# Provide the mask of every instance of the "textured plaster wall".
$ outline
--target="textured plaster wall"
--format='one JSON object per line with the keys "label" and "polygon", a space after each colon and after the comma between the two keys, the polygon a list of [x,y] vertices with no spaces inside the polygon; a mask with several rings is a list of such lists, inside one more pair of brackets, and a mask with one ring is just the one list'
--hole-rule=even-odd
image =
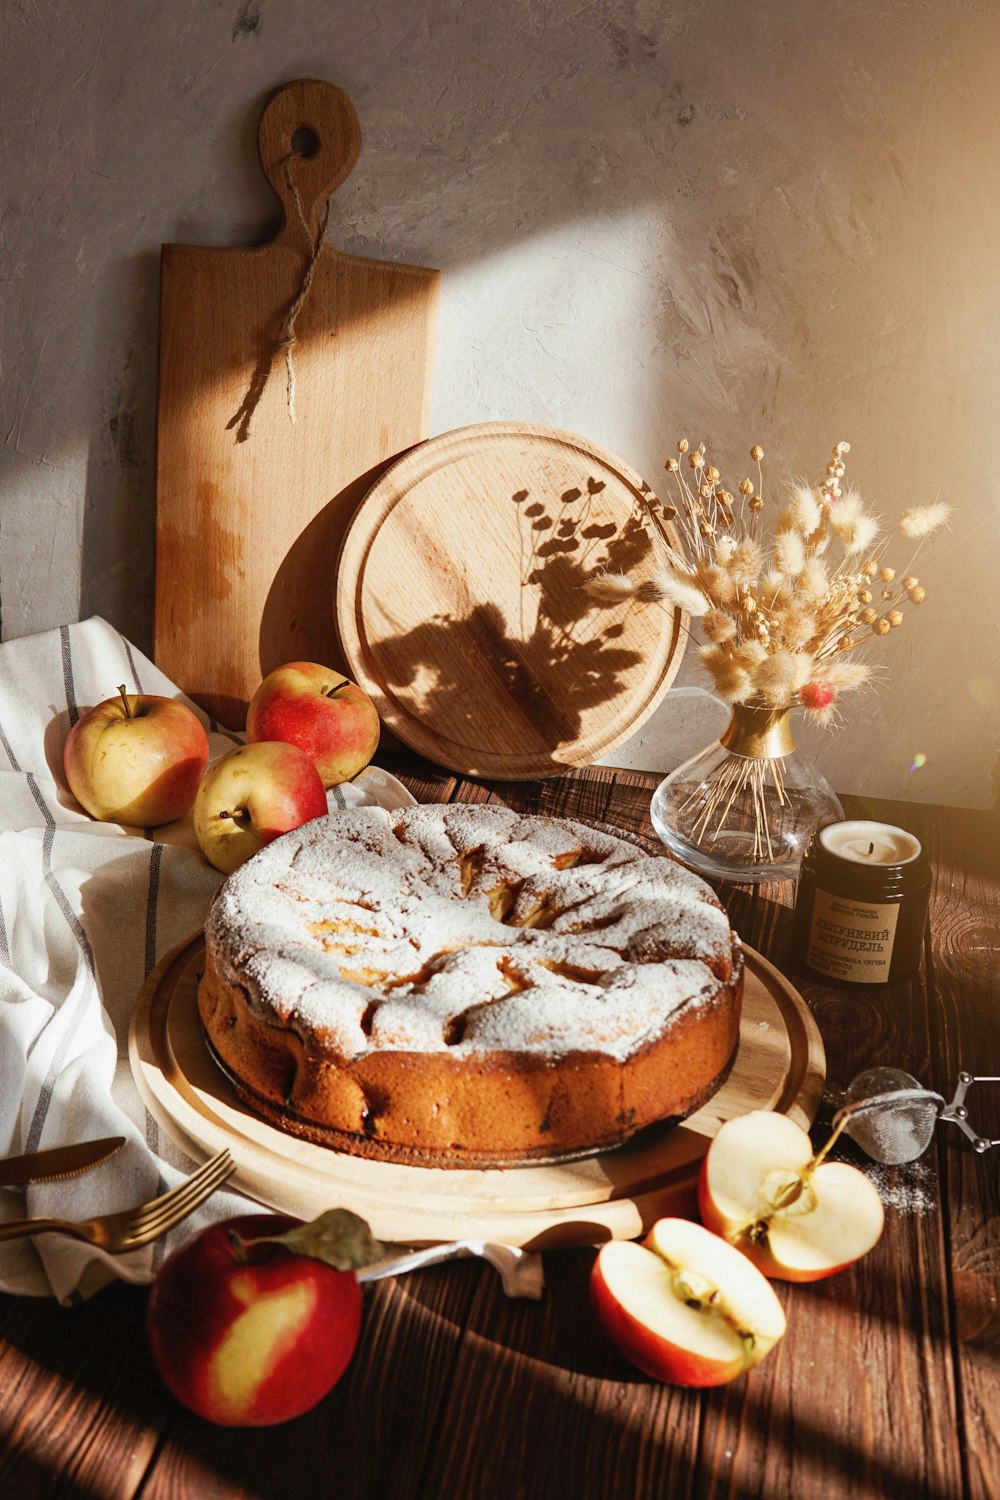
{"label": "textured plaster wall", "polygon": [[[256,117],[270,90],[292,77],[319,76],[341,84],[357,103],[365,135],[361,160],[334,200],[329,236],[349,251],[434,264],[444,271],[432,431],[505,416],[566,426],[610,447],[656,484],[677,434],[705,440],[732,473],[754,439],[764,443],[773,475],[819,473],[833,441],[852,441],[851,476],[889,519],[910,503],[944,496],[957,504],[953,528],[922,568],[930,599],[886,644],[884,681],[818,750],[829,779],[842,789],[987,807],[1000,743],[996,430],[1000,377],[1000,95],[995,86],[1000,7],[994,0],[595,0],[428,0],[5,0],[0,16],[0,611],[6,638],[99,611],[147,649],[151,625],[158,252],[161,242],[251,243],[272,233],[275,207],[256,165]],[[654,763],[665,753],[654,724],[633,756]],[[690,660],[681,681],[700,680]]]}

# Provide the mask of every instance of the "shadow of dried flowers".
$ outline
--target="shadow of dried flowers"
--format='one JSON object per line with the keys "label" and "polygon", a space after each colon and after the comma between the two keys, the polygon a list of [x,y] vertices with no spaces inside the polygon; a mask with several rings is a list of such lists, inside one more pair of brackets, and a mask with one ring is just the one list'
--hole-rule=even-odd
{"label": "shadow of dried flowers", "polygon": [[607,519],[598,502],[606,483],[589,476],[583,488],[573,487],[552,498],[521,488],[510,496],[517,510],[521,581],[516,620],[509,619],[494,601],[471,602],[467,614],[439,614],[382,645],[387,684],[394,688],[417,686],[438,731],[459,742],[476,731],[485,688],[491,705],[500,702],[498,729],[500,739],[523,732],[529,737],[525,748],[557,748],[578,738],[586,711],[614,699],[624,686],[624,675],[643,661],[640,652],[615,643],[624,634],[626,613],[643,604],[630,601],[613,619],[582,588],[595,569],[622,573],[637,567],[652,554],[652,544],[638,504],[625,523]]}

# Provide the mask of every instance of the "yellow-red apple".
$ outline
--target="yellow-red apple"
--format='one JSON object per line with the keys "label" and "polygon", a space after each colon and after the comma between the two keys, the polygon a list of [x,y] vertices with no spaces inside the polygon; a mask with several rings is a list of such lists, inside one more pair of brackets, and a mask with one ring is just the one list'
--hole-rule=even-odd
{"label": "yellow-red apple", "polygon": [[785,1332],[785,1314],[769,1283],[745,1257],[703,1227],[686,1220],[669,1218],[657,1221],[641,1245],[630,1241],[610,1241],[601,1247],[590,1276],[591,1304],[608,1338],[629,1361],[654,1378],[677,1385],[703,1387],[725,1384],[760,1362]]}
{"label": "yellow-red apple", "polygon": [[326,787],[350,780],[371,761],[379,742],[380,721],[374,705],[366,693],[342,673],[317,663],[291,662],[268,673],[249,703],[246,729],[249,742],[276,740],[294,744],[312,758]]}
{"label": "yellow-red apple", "polygon": [[293,1418],[312,1408],[339,1380],[354,1353],[361,1326],[361,1291],[355,1274],[273,1243],[248,1243],[295,1226],[296,1221],[279,1215],[252,1214],[215,1224],[166,1259],[153,1285],[147,1309],[147,1328],[154,1361],[169,1390],[192,1410],[216,1424],[236,1426],[270,1426]]}
{"label": "yellow-red apple", "polygon": [[70,731],[64,746],[63,761],[67,783],[77,801],[95,819],[142,827],[160,826],[183,816],[192,805],[209,757],[208,737],[196,715],[182,703],[162,696],[126,693],[123,685],[117,697],[109,698],[82,715]]}
{"label": "yellow-red apple", "polygon": [[224,754],[206,773],[197,792],[194,808],[194,829],[199,844],[208,861],[228,875],[260,848],[282,834],[327,813],[327,800],[321,777],[310,757],[292,745],[275,741],[240,746]]}
{"label": "yellow-red apple", "polygon": [[825,1151],[815,1156],[808,1134],[785,1115],[769,1111],[756,1111],[726,1122],[715,1136],[701,1165],[698,1193],[702,1223],[743,1252],[766,1276],[792,1281],[811,1281],[826,1277],[857,1260],[875,1245],[883,1230],[884,1212],[877,1190],[865,1174],[850,1164],[825,1161]]}

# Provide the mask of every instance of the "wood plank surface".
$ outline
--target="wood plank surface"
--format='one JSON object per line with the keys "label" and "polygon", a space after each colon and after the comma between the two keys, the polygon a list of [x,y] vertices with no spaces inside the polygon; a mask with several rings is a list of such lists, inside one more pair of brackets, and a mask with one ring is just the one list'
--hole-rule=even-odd
{"label": "wood plank surface", "polygon": [[[928,816],[913,825],[930,849],[935,873],[930,918],[932,941],[927,952],[932,980],[927,992],[930,1040],[927,1074],[920,1077],[950,1100],[959,1071],[1000,1076],[1000,832],[996,819],[967,812],[941,819]],[[1000,1148],[977,1157],[953,1126],[938,1126],[936,1146],[942,1186],[942,1224],[950,1317],[948,1329],[954,1356],[959,1427],[966,1439],[961,1452],[963,1485],[976,1500],[1000,1494]],[[1000,1083],[974,1085],[966,1098],[971,1123],[985,1138],[1000,1139]]]}
{"label": "wood plank surface", "polygon": [[250,248],[165,245],[162,253],[157,458],[155,660],[172,680],[230,728],[243,726],[247,703],[265,673],[291,659],[341,664],[333,617],[337,551],[354,507],[382,468],[427,433],[439,274],[436,270],[344,254],[325,239],[324,205],[355,164],[362,137],[351,100],[331,84],[303,79],[277,92],[262,116],[259,133],[261,165],[281,205],[283,224],[271,242]]}
{"label": "wood plank surface", "polygon": [[[953,1127],[939,1123],[931,1148],[916,1164],[875,1167],[847,1141],[836,1153],[871,1172],[887,1207],[884,1237],[864,1261],[821,1284],[777,1287],[790,1321],[784,1341],[755,1371],[726,1388],[698,1393],[661,1386],[629,1367],[598,1333],[586,1305],[590,1250],[546,1252],[546,1292],[540,1303],[507,1301],[492,1270],[471,1261],[433,1268],[366,1288],[364,1333],[355,1360],[340,1385],[312,1412],[283,1428],[244,1432],[212,1427],[182,1410],[160,1386],[144,1344],[142,1289],[112,1288],[76,1310],[28,1299],[0,1298],[0,1496],[67,1496],[284,1500],[293,1495],[547,1499],[555,1495],[712,1500],[838,1500],[873,1497],[978,1500],[997,1495],[1000,1470],[999,1153],[978,1156]],[[828,985],[795,968],[790,958],[792,885],[723,889],[724,898],[745,939],[788,972],[819,1020],[827,1050],[828,1086],[814,1136],[819,1141],[853,1074],[876,1063],[896,1064],[950,1098],[958,1068],[1000,1074],[1000,828],[990,815],[844,798],[850,815],[878,816],[912,829],[931,852],[934,881],[925,967],[912,983],[869,992]],[[652,777],[600,768],[518,786],[462,781],[403,757],[389,766],[426,800],[497,798],[519,807],[593,818],[646,833]],[[983,1134],[1000,1136],[1000,1087],[982,1084],[969,1093],[970,1115]]]}

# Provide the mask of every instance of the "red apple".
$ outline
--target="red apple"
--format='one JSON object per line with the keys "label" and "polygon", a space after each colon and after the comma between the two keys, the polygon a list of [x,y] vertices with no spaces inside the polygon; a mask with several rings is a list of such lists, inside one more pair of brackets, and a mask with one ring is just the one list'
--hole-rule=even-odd
{"label": "red apple", "polygon": [[363,690],[338,671],[316,663],[291,662],[270,672],[252,697],[248,710],[246,730],[249,742],[276,740],[293,744],[311,757],[327,787],[350,780],[371,761],[379,742],[380,723],[374,704]]}
{"label": "red apple", "polygon": [[872,1248],[881,1235],[885,1217],[877,1190],[864,1173],[849,1164],[824,1161],[825,1151],[815,1157],[808,1134],[784,1114],[758,1110],[725,1123],[714,1138],[703,1161],[699,1181],[699,1206],[703,1223],[738,1248],[768,1276],[793,1281],[811,1281],[825,1277],[850,1264]]}
{"label": "red apple", "polygon": [[228,875],[256,851],[280,835],[328,812],[326,794],[317,768],[306,754],[290,744],[264,742],[237,747],[221,757],[206,773],[196,795],[194,810],[194,830],[200,846],[208,861]]}
{"label": "red apple", "polygon": [[94,819],[142,827],[153,827],[179,819],[191,806],[209,758],[207,735],[195,714],[182,703],[158,695],[127,695],[122,685],[118,697],[107,699],[81,716],[65,741],[63,760],[66,780],[75,798]]}
{"label": "red apple", "polygon": [[215,1224],[167,1258],[155,1281],[148,1302],[147,1327],[154,1362],[170,1391],[193,1411],[215,1423],[230,1426],[265,1426],[287,1421],[312,1408],[339,1380],[354,1353],[361,1326],[361,1291],[355,1274],[272,1243],[246,1244],[262,1236],[279,1234],[298,1222],[280,1215],[251,1214]]}
{"label": "red apple", "polygon": [[744,1256],[698,1224],[668,1217],[655,1223],[642,1245],[629,1241],[611,1241],[602,1246],[592,1269],[590,1284],[591,1304],[608,1338],[629,1361],[654,1378],[677,1385],[701,1387],[725,1384],[758,1363],[782,1337],[786,1327],[782,1307],[769,1283]]}

